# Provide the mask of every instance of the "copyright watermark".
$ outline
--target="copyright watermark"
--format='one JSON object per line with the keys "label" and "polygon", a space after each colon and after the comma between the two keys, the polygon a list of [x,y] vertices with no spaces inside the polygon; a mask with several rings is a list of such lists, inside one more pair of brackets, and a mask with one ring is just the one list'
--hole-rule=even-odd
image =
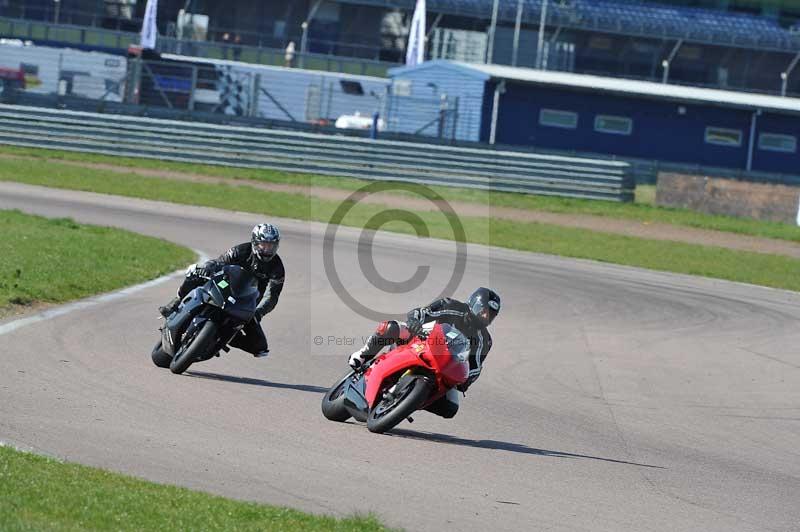
{"label": "copyright watermark", "polygon": [[329,335],[325,336],[319,335],[313,336],[313,344],[316,346],[324,346],[328,347],[333,346],[360,346],[366,343],[369,337],[367,336],[343,336]]}
{"label": "copyright watermark", "polygon": [[[336,294],[347,307],[359,315],[373,321],[381,321],[391,314],[389,310],[365,301],[352,289],[347,288],[337,270],[334,253],[339,225],[352,210],[367,197],[373,194],[402,192],[423,198],[432,204],[447,221],[455,247],[455,260],[449,279],[435,297],[449,296],[455,291],[464,277],[467,261],[466,232],[455,210],[442,196],[427,186],[417,184],[390,182],[376,182],[364,186],[354,192],[340,204],[328,222],[323,245],[323,261],[327,279]],[[431,274],[431,265],[418,265],[411,275],[400,281],[390,279],[380,273],[376,264],[374,250],[376,232],[387,225],[400,222],[410,226],[418,237],[431,237],[431,231],[423,218],[413,210],[394,208],[384,208],[370,217],[363,225],[358,241],[357,253],[358,265],[364,281],[380,292],[394,296],[408,294],[421,286]],[[327,343],[327,337],[314,337],[314,345],[348,345]]]}

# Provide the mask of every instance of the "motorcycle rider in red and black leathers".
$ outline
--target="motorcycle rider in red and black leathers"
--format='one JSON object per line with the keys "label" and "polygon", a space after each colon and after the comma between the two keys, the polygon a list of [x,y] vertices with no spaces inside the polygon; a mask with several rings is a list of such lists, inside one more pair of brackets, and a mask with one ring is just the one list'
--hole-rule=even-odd
{"label": "motorcycle rider in red and black leathers", "polygon": [[255,226],[251,235],[251,241],[234,246],[217,259],[208,261],[201,265],[192,265],[187,271],[186,277],[179,289],[176,298],[163,307],[158,310],[165,318],[176,311],[182,299],[192,290],[204,284],[209,277],[227,265],[237,265],[253,274],[258,282],[259,300],[254,319],[247,323],[239,334],[234,337],[230,345],[250,353],[258,358],[265,357],[269,354],[267,338],[260,324],[261,319],[275,308],[284,285],[285,271],[281,258],[277,255],[280,239],[280,232],[276,226],[266,223]]}
{"label": "motorcycle rider in red and black leathers", "polygon": [[454,389],[449,390],[446,395],[428,407],[428,411],[446,418],[452,418],[457,413],[459,406],[458,391],[465,392],[481,373],[484,361],[492,346],[492,339],[487,328],[499,312],[501,304],[499,295],[491,289],[480,288],[471,294],[466,303],[450,298],[437,299],[427,306],[413,309],[408,313],[406,322],[385,321],[380,324],[361,349],[351,354],[349,362],[352,368],[358,369],[378,354],[383,347],[400,343],[406,343],[422,332],[424,324],[432,322],[451,324],[470,339],[471,347],[469,355],[470,370],[468,380]]}

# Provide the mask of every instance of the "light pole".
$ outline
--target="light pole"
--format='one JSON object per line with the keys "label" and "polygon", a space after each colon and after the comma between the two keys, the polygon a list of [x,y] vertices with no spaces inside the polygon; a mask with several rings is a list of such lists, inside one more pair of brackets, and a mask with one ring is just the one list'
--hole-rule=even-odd
{"label": "light pole", "polygon": [[780,75],[782,82],[781,95],[786,96],[788,85],[788,79],[794,69],[797,65],[800,60],[800,53],[798,53],[793,59],[784,72],[783,71]]}
{"label": "light pole", "polygon": [[678,52],[683,43],[683,39],[679,39],[674,46],[671,51],[669,55],[666,59],[662,60],[662,66],[663,70],[662,83],[666,84],[668,82],[670,65]]}
{"label": "light pole", "polygon": [[304,61],[307,50],[308,32],[309,26],[321,4],[323,0],[315,0],[315,2],[309,11],[308,15],[301,25],[302,32],[301,43],[301,52],[299,60],[300,69],[304,67]]}
{"label": "light pole", "polygon": [[486,63],[493,64],[493,52],[496,33],[498,13],[499,9],[499,0],[493,0],[492,16],[489,30],[487,51],[486,58]]}
{"label": "light pole", "polygon": [[304,60],[307,47],[307,41],[308,29],[309,25],[308,21],[303,21],[301,25],[302,32],[301,41],[301,49],[299,61],[299,65],[301,69],[304,68]]}
{"label": "light pole", "polygon": [[53,0],[54,2],[54,24],[58,24],[59,23],[60,13],[60,0]]}
{"label": "light pole", "polygon": [[514,38],[512,54],[512,66],[517,67],[518,52],[521,28],[521,21],[523,9],[523,4],[524,0],[518,0],[517,11],[516,16]]}
{"label": "light pole", "polygon": [[496,139],[498,126],[500,105],[500,96],[506,92],[506,81],[502,80],[496,85],[493,98],[492,115],[491,121],[489,142],[492,146],[496,143]]}
{"label": "light pole", "polygon": [[543,48],[544,46],[544,39],[546,20],[548,4],[548,0],[543,0],[542,8],[541,12],[539,30],[537,49],[536,66],[537,69],[542,69],[543,64],[544,52]]}

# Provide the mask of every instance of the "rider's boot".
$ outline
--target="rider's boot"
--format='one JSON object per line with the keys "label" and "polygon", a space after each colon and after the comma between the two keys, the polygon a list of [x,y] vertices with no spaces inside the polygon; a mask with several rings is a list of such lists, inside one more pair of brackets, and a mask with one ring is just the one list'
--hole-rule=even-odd
{"label": "rider's boot", "polygon": [[159,307],[159,313],[165,318],[169,317],[173,313],[178,309],[181,300],[179,297],[175,297],[175,298],[165,305],[166,306]]}

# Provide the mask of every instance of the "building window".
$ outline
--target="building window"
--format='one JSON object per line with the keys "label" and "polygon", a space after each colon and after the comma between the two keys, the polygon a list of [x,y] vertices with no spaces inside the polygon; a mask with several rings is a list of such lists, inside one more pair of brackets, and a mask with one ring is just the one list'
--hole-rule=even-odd
{"label": "building window", "polygon": [[539,123],[544,126],[572,129],[577,129],[578,114],[574,112],[546,109],[540,109]]}
{"label": "building window", "polygon": [[759,136],[758,146],[760,150],[773,151],[791,153],[795,153],[797,146],[797,138],[794,136],[781,134],[761,133]]}
{"label": "building window", "polygon": [[594,129],[599,132],[623,135],[630,135],[632,131],[632,119],[626,117],[603,115],[596,115],[594,123]]}
{"label": "building window", "polygon": [[740,130],[712,127],[707,127],[705,131],[705,142],[711,144],[734,147],[740,147],[742,142],[742,131]]}
{"label": "building window", "polygon": [[408,79],[394,79],[392,86],[392,91],[394,96],[407,97],[411,96],[412,92],[412,81]]}
{"label": "building window", "polygon": [[612,50],[612,42],[611,38],[605,36],[593,35],[589,40],[589,47],[594,49],[605,50]]}

